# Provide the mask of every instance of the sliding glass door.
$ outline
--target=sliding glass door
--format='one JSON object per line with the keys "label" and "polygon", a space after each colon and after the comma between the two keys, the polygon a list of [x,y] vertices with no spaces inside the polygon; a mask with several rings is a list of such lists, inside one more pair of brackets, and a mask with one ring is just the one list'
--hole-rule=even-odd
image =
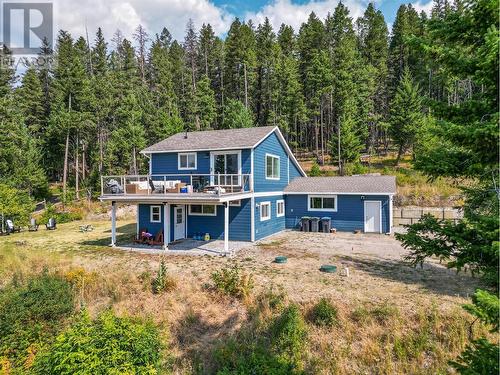
{"label": "sliding glass door", "polygon": [[[240,153],[238,152],[218,152],[212,154],[212,174],[221,176],[215,176],[212,179],[214,185],[231,186],[238,186],[240,183],[240,179],[238,175],[240,172],[240,164],[241,166]],[[236,175],[234,176],[222,176],[223,175]]]}

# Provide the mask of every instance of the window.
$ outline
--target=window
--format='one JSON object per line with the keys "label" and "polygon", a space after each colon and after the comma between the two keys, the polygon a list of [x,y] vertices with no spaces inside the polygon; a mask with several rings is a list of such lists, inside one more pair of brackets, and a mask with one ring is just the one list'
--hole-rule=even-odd
{"label": "window", "polygon": [[178,169],[181,170],[192,170],[197,169],[197,154],[195,153],[179,153],[178,156]]}
{"label": "window", "polygon": [[278,200],[277,203],[277,217],[281,217],[285,215],[285,205],[284,200]]}
{"label": "window", "polygon": [[198,216],[216,216],[216,205],[190,205],[189,208],[189,215]]}
{"label": "window", "polygon": [[269,202],[262,202],[260,205],[260,221],[262,221],[269,220],[271,217],[271,203]]}
{"label": "window", "polygon": [[233,200],[235,201],[230,201],[229,203],[229,207],[230,206],[240,207],[241,205],[241,200]]}
{"label": "window", "polygon": [[153,223],[160,223],[161,221],[161,206],[150,206],[150,222]]}
{"label": "window", "polygon": [[266,154],[266,179],[268,179],[279,180],[280,176],[280,161],[279,157],[274,155],[268,154]]}
{"label": "window", "polygon": [[309,196],[308,210],[317,211],[329,211],[333,212],[337,211],[337,207],[336,203],[337,197],[332,195],[328,196]]}

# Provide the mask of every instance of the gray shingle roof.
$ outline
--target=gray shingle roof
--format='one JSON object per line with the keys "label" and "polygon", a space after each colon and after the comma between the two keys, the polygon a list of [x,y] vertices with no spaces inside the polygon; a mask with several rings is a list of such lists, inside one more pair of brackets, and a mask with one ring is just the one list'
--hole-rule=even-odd
{"label": "gray shingle roof", "polygon": [[396,180],[395,176],[382,176],[364,175],[362,176],[349,176],[327,177],[300,177],[293,180],[285,189],[285,193],[392,193],[396,193]]}
{"label": "gray shingle roof", "polygon": [[142,151],[143,153],[158,152],[169,152],[199,150],[232,149],[251,148],[274,129],[274,126],[269,126],[265,127],[258,127],[234,129],[216,130],[188,132],[186,137],[184,132],[178,133],[147,148]]}

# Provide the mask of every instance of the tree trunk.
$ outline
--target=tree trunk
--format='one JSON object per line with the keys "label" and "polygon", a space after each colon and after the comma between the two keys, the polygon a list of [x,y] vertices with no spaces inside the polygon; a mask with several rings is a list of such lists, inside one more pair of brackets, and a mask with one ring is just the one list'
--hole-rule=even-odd
{"label": "tree trunk", "polygon": [[404,148],[402,144],[399,146],[397,158],[396,159],[395,166],[398,166],[402,155],[403,154],[403,150]]}
{"label": "tree trunk", "polygon": [[243,64],[244,70],[244,87],[245,93],[244,91],[245,99],[245,107],[248,111],[248,87],[247,76],[246,65],[245,63]]}
{"label": "tree trunk", "polygon": [[79,138],[78,133],[77,131],[76,141],[75,160],[75,183],[76,195],[76,199],[79,200],[79,172],[78,174],[79,168]]}
{"label": "tree trunk", "polygon": [[133,167],[134,175],[135,175],[139,174],[137,172],[137,168],[136,153],[136,149],[137,148],[133,147],[133,156],[132,154],[133,160]]}
{"label": "tree trunk", "polygon": [[337,143],[338,161],[338,165],[339,175],[343,175],[341,159],[341,138],[340,122],[340,118],[338,119],[337,132],[337,136],[338,140]]}
{"label": "tree trunk", "polygon": [[63,205],[66,198],[67,180],[68,162],[69,142],[69,129],[67,132],[65,144],[64,166],[63,169]]}

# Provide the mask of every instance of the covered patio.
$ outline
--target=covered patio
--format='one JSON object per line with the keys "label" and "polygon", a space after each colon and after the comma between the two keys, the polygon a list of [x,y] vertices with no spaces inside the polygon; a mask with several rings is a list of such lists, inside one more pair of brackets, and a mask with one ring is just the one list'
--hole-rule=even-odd
{"label": "covered patio", "polygon": [[190,239],[185,239],[173,242],[168,245],[167,249],[160,245],[152,245],[133,243],[116,244],[114,247],[125,251],[129,251],[147,254],[182,255],[209,256],[222,256],[233,255],[245,247],[252,246],[251,243],[243,241],[228,241],[228,251],[225,250],[225,245],[223,240],[218,240],[202,241]]}

